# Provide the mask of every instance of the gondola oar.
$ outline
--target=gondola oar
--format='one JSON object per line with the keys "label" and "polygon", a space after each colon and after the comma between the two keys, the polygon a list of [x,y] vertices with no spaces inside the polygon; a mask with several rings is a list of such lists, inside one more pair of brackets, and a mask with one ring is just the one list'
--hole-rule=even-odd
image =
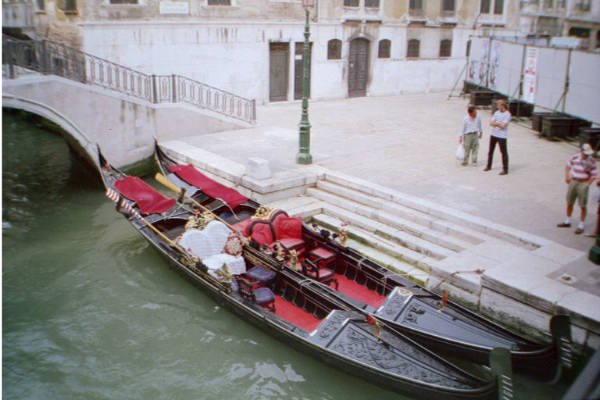
{"label": "gondola oar", "polygon": [[212,211],[198,202],[186,193],[184,189],[180,188],[170,181],[162,174],[160,172],[155,174],[155,179],[164,186],[176,193],[181,194],[195,205],[204,210],[209,212],[214,215],[216,219],[223,223],[232,231],[237,232],[237,230],[224,220],[217,215]]}

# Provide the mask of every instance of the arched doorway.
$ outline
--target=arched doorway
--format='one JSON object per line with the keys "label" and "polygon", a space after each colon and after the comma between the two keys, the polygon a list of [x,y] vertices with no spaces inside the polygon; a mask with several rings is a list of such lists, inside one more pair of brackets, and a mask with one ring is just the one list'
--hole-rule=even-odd
{"label": "arched doorway", "polygon": [[348,93],[349,97],[358,97],[366,95],[366,91],[369,68],[369,40],[362,38],[357,38],[350,41],[349,62],[348,85]]}

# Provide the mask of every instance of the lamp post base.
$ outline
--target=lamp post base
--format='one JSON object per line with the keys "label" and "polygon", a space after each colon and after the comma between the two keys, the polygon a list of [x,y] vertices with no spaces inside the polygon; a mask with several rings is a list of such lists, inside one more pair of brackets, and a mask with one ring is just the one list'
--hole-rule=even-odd
{"label": "lamp post base", "polygon": [[300,164],[307,165],[312,163],[312,157],[310,153],[298,153],[296,159],[297,163]]}

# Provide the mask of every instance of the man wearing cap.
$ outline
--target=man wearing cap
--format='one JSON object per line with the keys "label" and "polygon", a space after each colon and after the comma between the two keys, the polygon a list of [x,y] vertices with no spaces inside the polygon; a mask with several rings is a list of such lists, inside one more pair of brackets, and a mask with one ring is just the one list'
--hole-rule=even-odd
{"label": "man wearing cap", "polygon": [[581,146],[580,152],[574,155],[568,160],[565,171],[566,173],[565,180],[568,185],[566,213],[566,219],[557,225],[560,228],[566,228],[571,226],[571,217],[575,201],[577,200],[581,210],[580,221],[574,234],[580,234],[584,232],[584,223],[587,212],[587,204],[589,187],[596,177],[596,161],[592,156],[594,152],[590,145],[586,143]]}

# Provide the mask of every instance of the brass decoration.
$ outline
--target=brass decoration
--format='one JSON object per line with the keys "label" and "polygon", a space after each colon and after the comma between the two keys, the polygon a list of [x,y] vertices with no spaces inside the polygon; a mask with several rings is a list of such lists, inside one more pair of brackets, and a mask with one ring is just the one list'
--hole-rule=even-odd
{"label": "brass decoration", "polygon": [[215,220],[215,215],[209,211],[206,211],[200,214],[191,214],[185,226],[185,230],[192,229],[197,229],[201,230],[205,228],[209,223]]}
{"label": "brass decoration", "polygon": [[339,243],[343,246],[346,246],[346,243],[348,239],[348,227],[350,223],[347,221],[342,222],[342,223],[338,232],[338,239]]}
{"label": "brass decoration", "polygon": [[273,250],[274,254],[273,254],[275,258],[279,261],[284,261],[285,256],[284,249],[280,242],[275,242],[273,245]]}
{"label": "brass decoration", "polygon": [[299,263],[298,252],[295,250],[290,250],[288,254],[289,254],[289,259],[290,267],[295,270],[299,270]]}
{"label": "brass decoration", "polygon": [[255,213],[252,218],[255,219],[268,219],[274,210],[271,208],[265,206],[261,206],[259,207],[258,207]]}

